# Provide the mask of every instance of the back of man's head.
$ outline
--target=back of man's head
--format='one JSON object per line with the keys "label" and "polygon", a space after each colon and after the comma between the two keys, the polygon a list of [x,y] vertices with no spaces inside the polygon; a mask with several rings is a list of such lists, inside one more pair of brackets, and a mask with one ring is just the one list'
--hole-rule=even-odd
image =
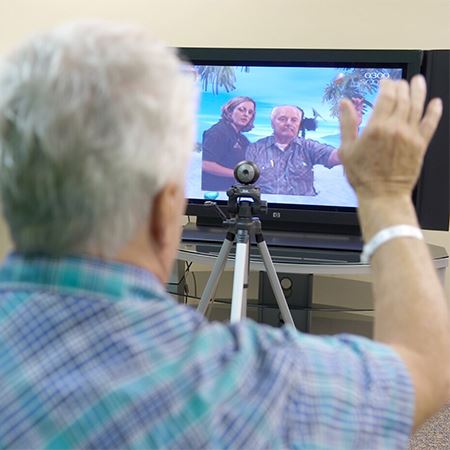
{"label": "back of man's head", "polygon": [[185,168],[192,148],[194,103],[193,80],[174,53],[141,30],[134,27],[102,22],[85,22],[70,24],[30,39],[0,64],[0,185],[3,210],[17,249],[26,252],[41,252],[56,254],[83,252],[92,249],[105,255],[112,254],[125,242],[149,215],[152,198],[167,181],[178,180],[183,183]]}

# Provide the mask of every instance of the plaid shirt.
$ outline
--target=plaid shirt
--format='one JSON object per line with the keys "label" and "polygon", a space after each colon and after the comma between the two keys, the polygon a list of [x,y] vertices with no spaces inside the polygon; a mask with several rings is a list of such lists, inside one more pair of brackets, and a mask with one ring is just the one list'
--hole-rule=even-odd
{"label": "plaid shirt", "polygon": [[274,194],[314,196],[318,194],[314,187],[314,165],[321,164],[328,168],[334,167],[329,158],[335,148],[329,145],[323,144],[313,140],[297,137],[282,151],[276,144],[274,134],[250,144],[246,151],[246,159],[254,162],[260,170],[260,177],[256,183],[260,188],[262,193]]}
{"label": "plaid shirt", "polygon": [[74,257],[60,260],[42,257],[24,258],[17,254],[9,256],[0,272],[0,448],[41,449],[89,448],[94,449],[130,448],[215,449],[229,448],[258,449],[304,448],[309,449],[405,449],[411,428],[414,405],[413,387],[404,366],[389,348],[366,339],[352,336],[318,337],[300,333],[288,326],[277,329],[247,321],[233,325],[208,322],[193,310],[174,301],[150,273],[133,266]]}

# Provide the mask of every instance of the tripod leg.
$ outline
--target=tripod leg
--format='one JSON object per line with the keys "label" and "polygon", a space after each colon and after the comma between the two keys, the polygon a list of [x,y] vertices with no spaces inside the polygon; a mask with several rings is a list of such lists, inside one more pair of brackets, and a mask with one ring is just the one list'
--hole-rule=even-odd
{"label": "tripod leg", "polygon": [[241,320],[246,313],[247,292],[248,274],[249,240],[248,232],[239,230],[237,236],[236,253],[234,273],[230,321],[232,323]]}
{"label": "tripod leg", "polygon": [[250,241],[249,239],[247,243],[246,254],[246,262],[244,276],[243,294],[242,311],[242,317],[246,317],[247,313],[247,308],[248,286],[248,281],[250,265]]}
{"label": "tripod leg", "polygon": [[226,236],[219,253],[216,261],[207,282],[206,286],[202,295],[199,303],[197,309],[200,313],[205,314],[207,308],[209,304],[210,300],[212,300],[215,294],[220,277],[223,272],[230,251],[233,244],[234,239],[235,235],[229,231]]}
{"label": "tripod leg", "polygon": [[295,325],[286,300],[271,257],[266,243],[264,239],[261,234],[256,235],[257,245],[262,257],[265,268],[275,297],[280,310],[281,315],[285,323],[295,326]]}

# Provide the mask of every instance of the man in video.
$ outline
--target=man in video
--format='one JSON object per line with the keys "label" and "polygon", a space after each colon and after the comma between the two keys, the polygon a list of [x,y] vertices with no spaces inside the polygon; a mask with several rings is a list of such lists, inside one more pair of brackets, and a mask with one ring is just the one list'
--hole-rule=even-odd
{"label": "man in video", "polygon": [[319,164],[331,168],[341,163],[336,149],[332,146],[307,139],[298,136],[304,114],[302,110],[296,106],[287,105],[274,107],[271,114],[271,122],[274,134],[259,140],[249,146],[246,153],[246,159],[255,162],[259,168],[261,173],[258,183],[262,193],[275,194],[312,196],[317,195],[314,185],[314,165]]}

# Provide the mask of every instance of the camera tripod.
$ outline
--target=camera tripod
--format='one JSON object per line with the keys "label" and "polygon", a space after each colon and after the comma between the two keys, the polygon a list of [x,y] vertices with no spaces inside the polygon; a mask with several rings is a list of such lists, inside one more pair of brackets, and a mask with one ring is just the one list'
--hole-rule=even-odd
{"label": "camera tripod", "polygon": [[[208,203],[217,207],[221,215],[225,217],[224,224],[228,226],[228,230],[199,303],[197,310],[204,315],[208,306],[214,297],[220,277],[224,270],[227,259],[233,245],[236,241],[235,263],[232,294],[230,322],[237,322],[246,316],[247,301],[248,276],[250,261],[250,238],[253,233],[261,256],[284,323],[295,326],[272,260],[261,230],[261,223],[258,217],[253,216],[261,209],[266,207],[265,202],[261,202],[259,188],[252,185],[248,186],[238,185],[230,188],[227,192],[229,198],[228,205],[229,212],[233,216],[228,220],[213,202]],[[237,169],[239,165],[235,168],[235,177]]]}

